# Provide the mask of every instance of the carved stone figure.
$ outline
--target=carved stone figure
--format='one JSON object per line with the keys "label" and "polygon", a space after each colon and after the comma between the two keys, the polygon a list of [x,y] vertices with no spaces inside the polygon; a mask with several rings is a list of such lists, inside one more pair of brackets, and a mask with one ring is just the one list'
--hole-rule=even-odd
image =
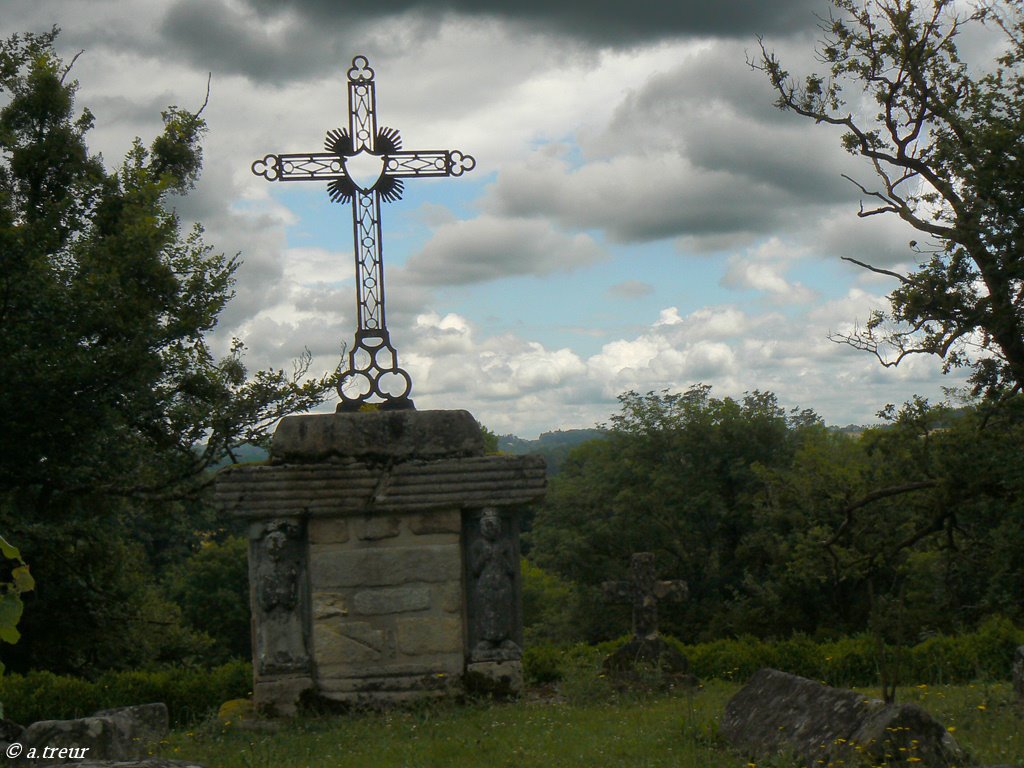
{"label": "carved stone figure", "polygon": [[479,529],[480,536],[471,545],[469,555],[470,570],[473,582],[475,614],[474,621],[476,644],[470,653],[474,659],[520,658],[521,651],[514,639],[516,591],[515,585],[516,571],[515,551],[509,537],[505,535],[501,518],[494,509],[484,510],[480,518]]}
{"label": "carved stone figure", "polygon": [[300,592],[304,569],[303,549],[299,525],[285,520],[268,522],[263,528],[262,535],[254,544],[255,561],[253,570],[256,605],[258,612],[256,619],[256,661],[261,673],[288,672],[305,669],[309,662],[300,608]]}
{"label": "carved stone figure", "polygon": [[268,613],[275,610],[290,612],[296,608],[298,600],[298,587],[299,569],[288,555],[288,535],[281,525],[273,529],[264,536],[263,549],[265,556],[258,567],[256,587],[258,603],[261,609]]}

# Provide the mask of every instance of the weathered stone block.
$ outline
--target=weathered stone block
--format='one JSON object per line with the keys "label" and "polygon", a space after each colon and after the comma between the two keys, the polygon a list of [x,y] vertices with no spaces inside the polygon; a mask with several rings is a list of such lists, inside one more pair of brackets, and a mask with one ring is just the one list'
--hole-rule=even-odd
{"label": "weathered stone block", "polygon": [[456,613],[461,611],[462,606],[463,588],[461,582],[457,581],[454,581],[443,584],[434,587],[434,596],[433,601],[434,605],[440,606],[441,610],[447,613]]}
{"label": "weathered stone block", "polygon": [[394,641],[389,632],[365,622],[347,621],[319,621],[314,626],[314,645],[316,657],[320,664],[362,664],[375,662],[394,656]]}
{"label": "weathered stone block", "polygon": [[362,541],[374,541],[397,537],[400,532],[401,519],[396,516],[384,516],[380,517],[366,517],[353,520],[353,525],[356,531],[357,538]]}
{"label": "weathered stone block", "polygon": [[461,673],[463,661],[453,654],[434,654],[405,659],[388,660],[386,664],[364,664],[357,667],[343,667],[335,665],[321,665],[318,669],[318,687],[323,690],[340,691],[352,691],[366,686],[363,681],[370,679],[377,680],[383,677],[395,678],[397,689],[403,689],[405,679],[417,679],[438,674],[449,676]]}
{"label": "weathered stone block", "polygon": [[771,669],[762,669],[727,703],[719,731],[736,748],[758,760],[771,758],[781,752],[794,752],[807,767],[834,764],[857,765],[859,759],[867,759],[871,765],[926,765],[930,768],[949,768],[966,763],[963,752],[945,729],[920,708],[912,705],[886,705],[850,690],[832,688],[810,680]]}
{"label": "weathered stone block", "polygon": [[451,695],[451,686],[439,686],[432,689],[422,688],[398,691],[389,689],[376,688],[371,691],[348,693],[321,691],[317,698],[317,702],[320,707],[329,711],[332,705],[342,712],[376,710],[418,702],[428,699],[440,699]]}
{"label": "weathered stone block", "polygon": [[304,693],[313,689],[314,685],[312,679],[308,676],[289,676],[285,677],[258,678],[254,684],[253,693],[253,699],[257,712],[261,715],[268,717],[289,717],[297,714],[300,700]]}
{"label": "weathered stone block", "polygon": [[102,710],[95,712],[92,717],[111,718],[119,722],[135,741],[145,744],[154,744],[165,738],[170,733],[169,713],[166,705],[162,703],[150,703]]}
{"label": "weathered stone block", "polygon": [[306,463],[334,458],[355,458],[367,461],[393,462],[415,459],[427,460],[457,457],[482,456],[484,452],[482,432],[478,423],[467,411],[424,411],[400,410],[356,413],[317,414],[289,416],[282,419],[274,434],[271,455],[273,461]]}
{"label": "weathered stone block", "polygon": [[396,586],[411,582],[425,582],[430,583],[458,579],[461,567],[461,556],[457,545],[432,545],[417,547],[392,547],[325,553],[317,551],[312,552],[310,566],[312,583],[320,588],[344,588],[374,586]]}
{"label": "weathered stone block", "polygon": [[[39,721],[28,726],[21,735],[25,765],[56,765],[68,762],[67,751],[61,756],[61,750],[76,749],[75,763],[86,757],[101,760],[126,760],[145,757],[156,743],[169,733],[169,721],[167,708],[162,702],[99,712],[94,716],[80,719]],[[46,747],[54,748],[54,759],[44,758]],[[34,759],[27,759],[34,749],[38,757]]]}
{"label": "weathered stone block", "polygon": [[312,604],[312,613],[314,621],[332,619],[336,620],[345,618],[348,614],[348,604],[344,594],[336,592],[321,592],[313,593]]}
{"label": "weathered stone block", "polygon": [[0,718],[0,754],[6,754],[6,751],[10,744],[16,742],[21,743],[24,727],[14,721],[4,718]]}
{"label": "weathered stone block", "polygon": [[349,541],[350,536],[348,520],[344,518],[314,518],[309,521],[308,526],[309,543],[313,545],[332,544],[341,544]]}
{"label": "weathered stone block", "polygon": [[352,606],[355,614],[366,615],[372,615],[398,613],[423,610],[429,608],[431,603],[430,588],[426,586],[401,587],[365,590],[356,593],[352,599]]}
{"label": "weathered stone block", "polygon": [[968,764],[967,757],[943,725],[922,708],[914,704],[886,705],[864,720],[849,740],[852,749],[859,747],[873,765],[891,763],[943,767],[950,766],[960,766]]}
{"label": "weathered stone block", "polygon": [[447,617],[399,618],[396,623],[399,652],[408,655],[417,655],[441,653],[460,653],[463,648],[461,621],[456,618]]}
{"label": "weathered stone block", "polygon": [[518,695],[522,688],[522,670],[520,661],[501,661],[497,662],[479,662],[467,664],[465,678],[465,685],[467,690],[473,693],[493,696],[499,698],[510,698]]}
{"label": "weathered stone block", "polygon": [[457,509],[425,513],[417,515],[413,515],[408,518],[409,531],[416,535],[442,534],[447,533],[460,534],[462,526],[461,513]]}

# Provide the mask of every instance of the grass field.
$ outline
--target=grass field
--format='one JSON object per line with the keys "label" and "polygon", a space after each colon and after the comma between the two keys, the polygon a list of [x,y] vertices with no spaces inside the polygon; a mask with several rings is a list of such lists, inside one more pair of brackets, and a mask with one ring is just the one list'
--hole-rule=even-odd
{"label": "grass field", "polygon": [[[188,731],[175,731],[160,752],[167,757],[194,760],[211,768],[502,768],[583,768],[627,766],[631,768],[749,768],[754,764],[743,755],[731,752],[718,737],[718,720],[728,699],[740,686],[712,679],[697,691],[616,692],[603,680],[576,676],[555,689],[531,694],[514,703],[433,703],[384,713],[297,718],[275,732],[250,731],[212,720]],[[917,686],[899,690],[897,701],[920,703],[944,724],[980,764],[1024,765],[1024,720],[1008,684],[982,684],[966,686]],[[779,758],[755,764],[763,768],[782,768],[793,764]]]}

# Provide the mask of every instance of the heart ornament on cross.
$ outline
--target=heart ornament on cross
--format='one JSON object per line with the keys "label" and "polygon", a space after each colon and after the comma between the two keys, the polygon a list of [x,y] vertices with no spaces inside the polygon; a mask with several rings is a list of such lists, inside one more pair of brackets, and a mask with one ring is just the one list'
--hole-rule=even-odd
{"label": "heart ornament on cross", "polygon": [[342,157],[345,172],[358,189],[365,193],[370,192],[378,182],[383,173],[385,160],[384,155],[377,155],[361,149],[356,155]]}

